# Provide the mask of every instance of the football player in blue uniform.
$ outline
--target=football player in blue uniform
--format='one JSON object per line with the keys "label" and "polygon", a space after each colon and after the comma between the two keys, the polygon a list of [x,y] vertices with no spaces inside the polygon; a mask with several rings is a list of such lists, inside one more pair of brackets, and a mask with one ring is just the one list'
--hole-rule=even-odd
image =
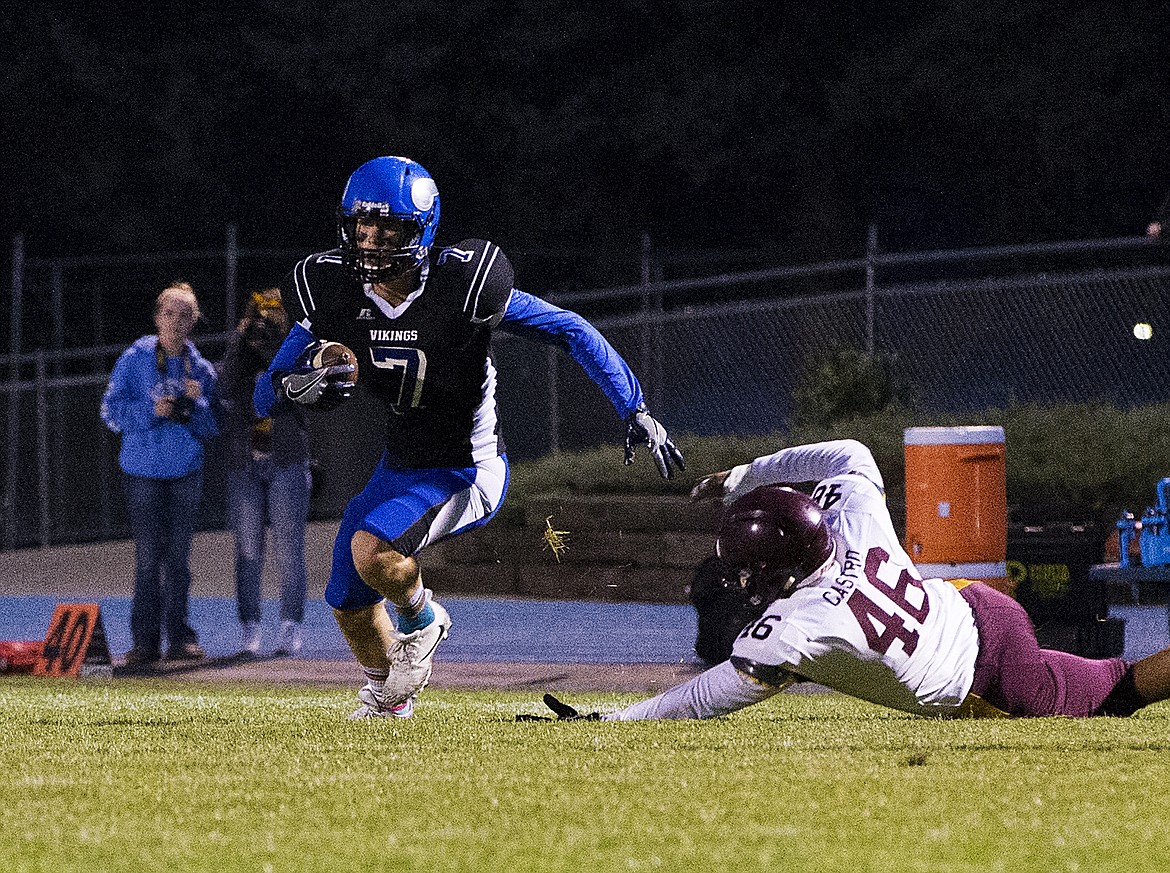
{"label": "football player in blue uniform", "polygon": [[[414,160],[380,156],[360,166],[347,181],[339,212],[339,248],[307,257],[297,265],[280,289],[294,327],[256,386],[255,405],[260,416],[294,403],[329,409],[349,397],[353,364],[311,365],[314,350],[325,340],[343,343],[356,353],[361,385],[385,406],[385,451],[368,484],[347,505],[335,543],[326,599],[367,678],[354,717],[410,717],[417,694],[429,680],[435,649],[448,634],[451,618],[422,583],[417,555],[430,543],[483,526],[500,507],[508,485],[508,465],[497,414],[496,373],[489,342],[497,328],[566,349],[605,394],[627,426],[626,463],[631,462],[636,444],[645,443],[665,479],[684,468],[684,459],[661,424],[647,412],[638,380],[612,346],[582,317],[515,288],[512,265],[497,245],[481,239],[465,240],[431,255],[441,212],[439,194],[432,176]],[[384,601],[396,607],[392,622]]]}

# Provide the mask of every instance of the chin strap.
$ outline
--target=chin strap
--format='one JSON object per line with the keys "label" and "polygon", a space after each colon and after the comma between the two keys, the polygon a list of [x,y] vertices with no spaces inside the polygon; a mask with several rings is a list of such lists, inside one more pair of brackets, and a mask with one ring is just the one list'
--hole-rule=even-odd
{"label": "chin strap", "polygon": [[788,596],[800,589],[815,586],[828,577],[837,575],[840,569],[840,565],[836,560],[837,547],[834,541],[829,555],[824,562],[807,576],[789,583],[784,590],[784,596]]}

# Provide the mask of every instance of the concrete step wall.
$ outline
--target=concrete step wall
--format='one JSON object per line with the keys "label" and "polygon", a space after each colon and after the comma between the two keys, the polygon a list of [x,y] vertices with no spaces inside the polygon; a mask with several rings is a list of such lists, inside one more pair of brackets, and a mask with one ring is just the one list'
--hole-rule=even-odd
{"label": "concrete step wall", "polygon": [[[622,496],[547,498],[531,501],[519,519],[496,519],[481,529],[427,548],[423,562],[425,582],[446,593],[667,603],[687,603],[688,586],[698,564],[713,553],[719,506],[694,506],[682,497],[645,498]],[[551,528],[562,533],[565,547],[558,557],[546,543],[546,531]]]}

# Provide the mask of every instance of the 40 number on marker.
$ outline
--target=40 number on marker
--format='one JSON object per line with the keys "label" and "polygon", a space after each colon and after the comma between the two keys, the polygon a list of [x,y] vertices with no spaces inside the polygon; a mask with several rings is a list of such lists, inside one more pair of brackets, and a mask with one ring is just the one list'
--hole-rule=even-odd
{"label": "40 number on marker", "polygon": [[95,641],[95,629],[103,645],[105,640],[104,630],[101,625],[99,604],[58,604],[51,619],[40,658],[34,670],[34,675],[59,676],[80,676],[91,645]]}

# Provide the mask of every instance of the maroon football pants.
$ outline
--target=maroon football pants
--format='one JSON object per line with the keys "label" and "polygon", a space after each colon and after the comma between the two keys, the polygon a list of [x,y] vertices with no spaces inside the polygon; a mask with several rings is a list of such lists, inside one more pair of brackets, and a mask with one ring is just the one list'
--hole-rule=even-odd
{"label": "maroon football pants", "polygon": [[976,582],[961,589],[960,593],[971,607],[979,636],[980,650],[976,660],[974,682],[971,692],[1012,716],[1094,716],[1131,666],[1121,658],[1091,659],[1040,647],[1029,616],[1016,600],[988,585]]}

